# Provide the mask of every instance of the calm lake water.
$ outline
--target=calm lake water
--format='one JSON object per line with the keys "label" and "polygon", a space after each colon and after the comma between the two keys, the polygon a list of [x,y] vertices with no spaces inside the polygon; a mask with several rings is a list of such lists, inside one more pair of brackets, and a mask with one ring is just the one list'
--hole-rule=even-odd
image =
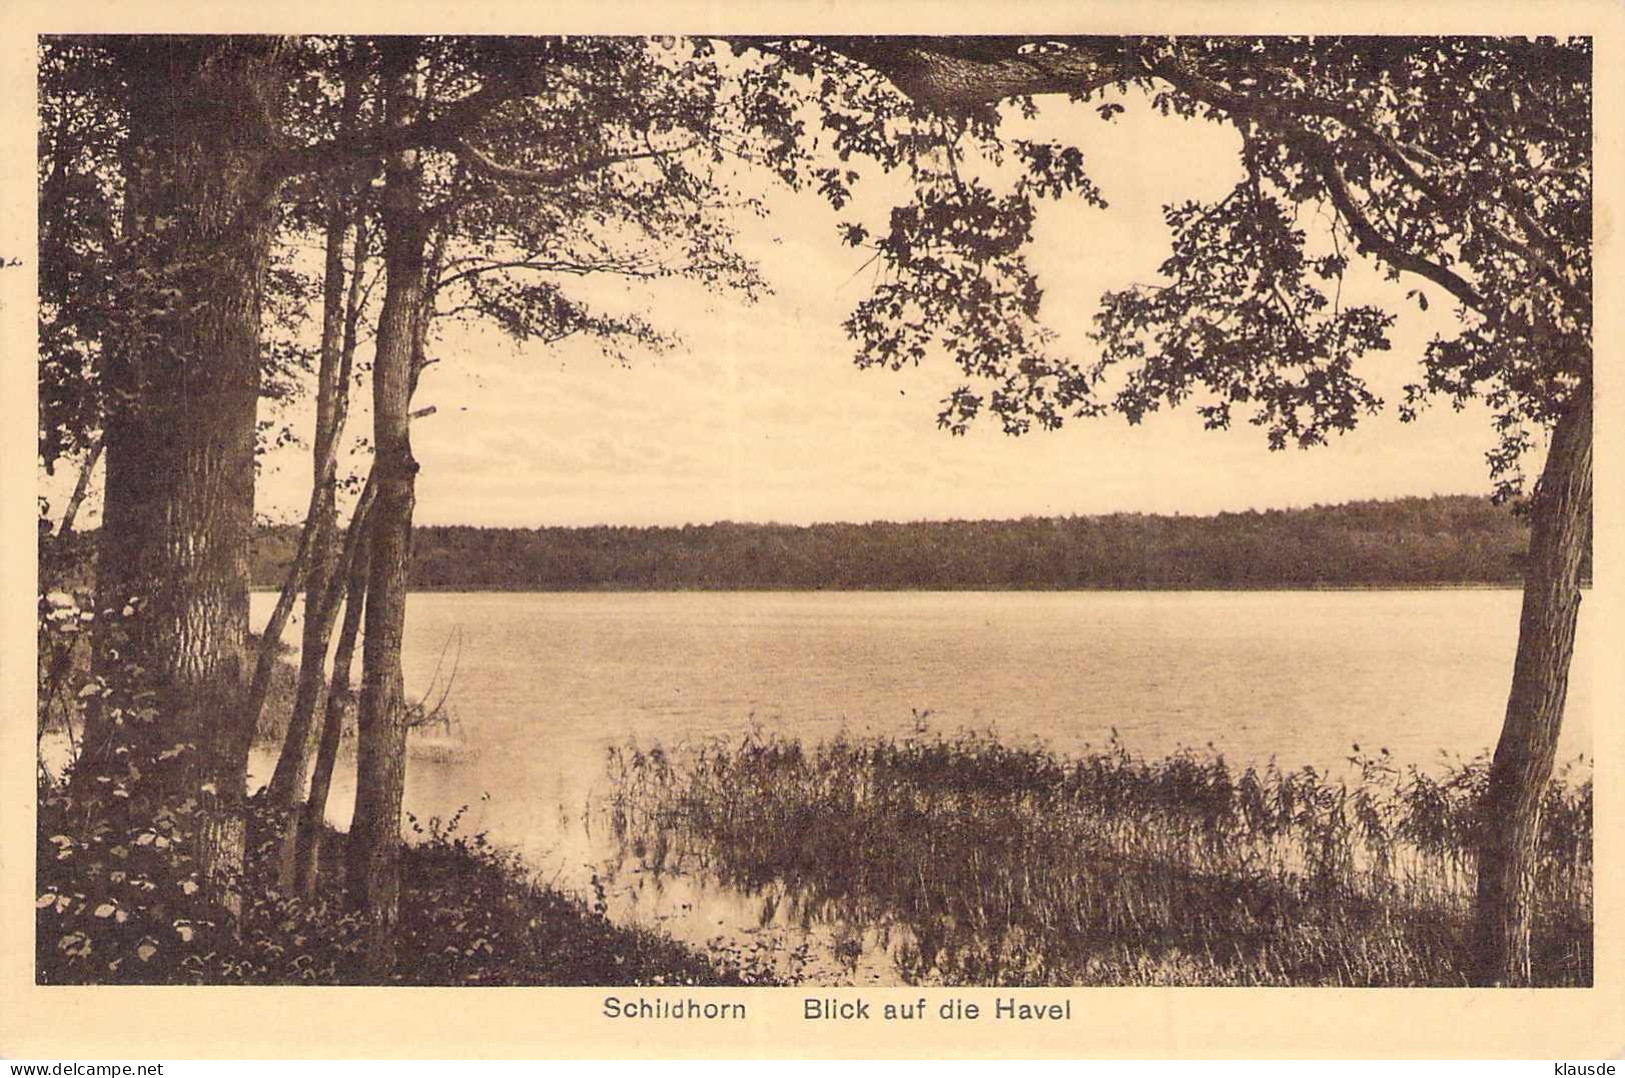
{"label": "calm lake water", "polygon": [[[422,695],[455,664],[453,745],[416,744],[407,770],[406,809],[423,820],[468,806],[463,827],[517,848],[557,885],[586,893],[595,877],[604,886],[612,917],[654,925],[697,944],[718,937],[793,947],[821,929],[762,921],[762,899],[723,891],[706,880],[646,874],[622,857],[607,833],[583,823],[613,745],[676,747],[756,729],[817,741],[840,733],[912,735],[918,713],[937,731],[989,730],[1010,743],[1039,739],[1063,753],[1105,743],[1114,727],[1130,752],[1150,756],[1211,744],[1236,766],[1276,759],[1284,769],[1308,763],[1340,774],[1351,743],[1390,750],[1400,762],[1434,766],[1443,752],[1470,756],[1493,746],[1501,723],[1516,640],[1520,595],[1513,590],[1454,591],[1146,593],[423,593],[410,596],[404,665],[409,694]],[[1590,753],[1592,714],[1586,617],[1583,613],[1560,760]],[[354,780],[338,779],[330,804],[334,823],[348,825]],[[884,963],[878,959],[851,973],[855,979],[884,980]],[[256,626],[264,624],[275,596],[254,595]],[[260,781],[269,774],[263,755],[255,764]]]}

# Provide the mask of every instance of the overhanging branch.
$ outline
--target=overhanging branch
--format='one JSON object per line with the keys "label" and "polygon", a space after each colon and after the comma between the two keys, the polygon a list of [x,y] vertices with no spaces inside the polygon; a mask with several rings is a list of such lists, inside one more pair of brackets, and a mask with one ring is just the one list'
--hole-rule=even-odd
{"label": "overhanging branch", "polygon": [[529,169],[501,164],[460,136],[443,144],[470,166],[472,171],[488,179],[507,184],[534,187],[558,187],[602,169],[633,161],[662,157],[687,151],[692,144],[666,149],[607,154],[550,169]]}
{"label": "overhanging branch", "polygon": [[[887,78],[902,94],[930,109],[964,113],[1013,96],[1057,93],[1082,94],[1131,76],[1126,61],[1133,38],[1110,36],[1062,37],[1040,41],[1022,37],[985,36],[882,37],[872,36],[828,36],[802,38],[829,52],[865,66]],[[771,53],[790,52],[787,38],[729,38],[730,43]]]}
{"label": "overhanging branch", "polygon": [[[805,40],[880,73],[909,98],[926,107],[951,112],[984,106],[1013,96],[1059,93],[1083,95],[1115,82],[1151,76],[1163,79],[1191,97],[1235,115],[1253,118],[1293,143],[1308,159],[1361,244],[1396,267],[1429,279],[1480,312],[1486,302],[1475,287],[1444,265],[1402,247],[1379,231],[1342,176],[1330,143],[1300,122],[1308,116],[1333,120],[1386,161],[1399,178],[1444,210],[1466,214],[1474,204],[1450,192],[1427,170],[1449,167],[1425,147],[1405,145],[1338,102],[1273,95],[1268,98],[1247,96],[1165,60],[1153,64],[1143,57],[1134,38],[1089,36],[1048,38],[950,36],[906,38],[858,37],[814,37]],[[1588,307],[1591,297],[1564,269],[1567,259],[1526,208],[1504,197],[1493,207],[1478,207],[1472,223],[1502,247],[1525,261],[1568,302]],[[1495,210],[1505,211],[1527,239],[1519,239],[1493,220]],[[741,38],[736,43],[781,52],[784,44]]]}
{"label": "overhanging branch", "polygon": [[1439,284],[1466,306],[1489,316],[1488,303],[1473,285],[1444,265],[1402,247],[1379,230],[1354,195],[1340,169],[1330,143],[1284,114],[1274,103],[1248,97],[1164,59],[1147,67],[1147,72],[1205,103],[1222,109],[1233,117],[1251,119],[1270,129],[1295,147],[1317,174],[1336,208],[1348,223],[1360,245],[1399,270],[1411,272]]}

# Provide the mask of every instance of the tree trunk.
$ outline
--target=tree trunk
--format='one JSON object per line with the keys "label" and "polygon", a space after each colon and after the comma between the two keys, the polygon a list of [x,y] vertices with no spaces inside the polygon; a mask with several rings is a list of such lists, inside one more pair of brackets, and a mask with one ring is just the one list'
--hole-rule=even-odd
{"label": "tree trunk", "polygon": [[[293,711],[269,791],[272,805],[287,807],[299,800],[313,747],[316,708],[325,677],[328,648],[343,595],[342,567],[332,564],[331,549],[335,536],[335,504],[336,470],[328,471],[324,485],[319,534],[307,580],[306,617],[302,639],[300,669]],[[361,268],[367,243],[363,218],[357,222],[354,245],[354,266],[346,306],[337,394],[337,413],[333,431],[335,443],[347,412],[348,384],[355,348],[361,296]],[[359,503],[352,529],[361,520]]]}
{"label": "tree trunk", "polygon": [[[369,528],[370,557],[362,683],[358,716],[357,802],[350,835],[348,874],[352,899],[363,910],[368,926],[367,967],[372,976],[387,977],[394,963],[394,930],[398,915],[401,808],[405,774],[406,717],[400,651],[405,622],[406,576],[418,465],[412,456],[409,432],[414,349],[422,293],[427,227],[421,208],[421,166],[416,149],[393,154],[387,167],[383,204],[386,291],[379,323],[373,378],[375,465],[378,491]],[[416,43],[390,38],[383,48],[387,91],[386,122],[395,128],[410,125],[419,113]]]}
{"label": "tree trunk", "polygon": [[143,737],[194,746],[165,779],[200,792],[206,822],[198,844],[200,867],[207,876],[229,875],[240,868],[243,834],[240,807],[248,752],[238,716],[244,682],[260,353],[260,311],[273,223],[261,186],[262,170],[274,151],[282,78],[277,40],[251,37],[148,37],[129,40],[120,59],[128,84],[125,212],[131,262],[121,271],[132,284],[132,328],[108,349],[110,404],[106,427],[106,495],[98,561],[97,671],[116,677],[134,663],[155,690],[162,720],[141,730],[97,714],[91,747],[92,767],[114,766],[119,744]]}
{"label": "tree trunk", "polygon": [[318,487],[313,493],[294,559],[289,568],[276,602],[263,630],[253,669],[252,677],[243,703],[240,721],[247,726],[250,740],[263,713],[287,621],[290,616],[300,583],[307,575],[320,527],[319,515],[323,491]]}
{"label": "tree trunk", "polygon": [[[310,680],[320,685],[331,622],[323,608],[335,537],[337,443],[343,420],[340,401],[341,353],[345,295],[343,245],[347,227],[346,216],[336,203],[327,222],[324,282],[324,314],[318,377],[318,395],[313,456],[313,485],[297,550],[262,638],[247,706],[247,721],[257,723],[263,710],[281,636],[301,582],[306,584],[305,624],[302,639],[299,690],[302,694]],[[297,747],[306,744],[312,707],[301,716],[295,707],[269,788],[270,802],[277,807],[287,807],[297,798],[308,756]]]}
{"label": "tree trunk", "polygon": [[[313,500],[306,528],[315,527],[310,561],[306,569],[306,616],[302,635],[300,669],[294,705],[287,732],[268,791],[272,806],[289,808],[300,798],[310,760],[316,703],[325,679],[326,656],[342,592],[329,587],[336,545],[336,499],[338,442],[348,413],[349,387],[362,299],[362,278],[368,245],[365,208],[355,186],[332,194],[326,226],[326,263],[324,271],[323,324],[315,438],[313,448]],[[341,131],[353,131],[359,109],[363,77],[353,70],[346,75]],[[351,276],[346,289],[342,244],[353,224]],[[332,591],[332,606],[323,605]]]}
{"label": "tree trunk", "polygon": [[1579,391],[1555,426],[1547,461],[1531,503],[1531,547],[1526,571],[1518,648],[1508,706],[1483,802],[1472,962],[1475,985],[1527,985],[1531,979],[1531,915],[1542,800],[1552,775],[1564,708],[1580,601],[1581,564],[1589,544],[1592,514],[1592,397],[1588,384]]}
{"label": "tree trunk", "polygon": [[[349,679],[359,622],[360,603],[365,592],[366,527],[377,487],[370,474],[355,507],[339,561],[330,577],[326,593],[318,600],[319,616],[325,623],[322,639],[329,637],[333,619],[341,602],[347,603],[345,622],[334,667],[334,689],[330,691],[323,730],[324,739],[328,726],[332,727],[335,753],[342,711],[351,701]],[[303,838],[303,813],[294,813],[288,818],[279,855],[278,887],[290,892],[299,882],[299,852]],[[330,693],[337,690],[342,677],[343,699],[335,701]],[[325,664],[325,643],[317,661]],[[330,781],[332,764],[329,760],[325,782]],[[322,815],[319,807],[316,818],[319,827]],[[325,805],[325,787],[321,799]],[[284,743],[284,756],[289,746]]]}
{"label": "tree trunk", "polygon": [[310,789],[296,828],[296,853],[295,884],[300,894],[308,899],[314,896],[319,878],[319,865],[325,810],[342,735],[342,718],[345,710],[354,703],[351,678],[354,653],[365,601],[369,571],[368,545],[363,537],[349,567],[344,621],[340,632]]}
{"label": "tree trunk", "polygon": [[72,536],[77,515],[87,495],[95,468],[101,457],[104,445],[102,437],[97,436],[92,442],[81,465],[74,489],[66,506],[54,538],[60,554],[66,554],[65,547]]}

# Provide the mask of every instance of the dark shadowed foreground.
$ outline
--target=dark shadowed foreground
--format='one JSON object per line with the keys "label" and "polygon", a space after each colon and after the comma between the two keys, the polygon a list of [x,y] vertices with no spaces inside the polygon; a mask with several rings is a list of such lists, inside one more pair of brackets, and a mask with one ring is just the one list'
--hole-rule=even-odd
{"label": "dark shadowed foreground", "polygon": [[[365,966],[365,926],[342,887],[345,834],[330,834],[322,848],[327,864],[320,893],[307,900],[277,891],[277,830],[267,813],[254,814],[248,870],[239,892],[245,896],[238,931],[198,885],[192,859],[166,832],[185,806],[160,811],[153,826],[130,836],[79,828],[74,801],[65,787],[41,787],[35,970],[38,984],[170,983],[323,984],[381,983]],[[418,985],[722,985],[763,982],[766,973],[744,953],[703,955],[654,932],[610,923],[602,907],[541,886],[519,861],[476,836],[459,836],[455,819],[413,825],[416,841],[402,848],[402,888],[396,968],[383,983]]]}

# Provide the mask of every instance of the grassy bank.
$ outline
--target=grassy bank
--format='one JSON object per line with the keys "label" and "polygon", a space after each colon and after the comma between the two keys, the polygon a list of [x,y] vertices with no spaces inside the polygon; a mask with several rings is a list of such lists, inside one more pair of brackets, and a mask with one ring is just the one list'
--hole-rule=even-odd
{"label": "grassy bank", "polygon": [[[1161,760],[1137,759],[1119,744],[1075,758],[964,736],[835,742],[808,748],[793,740],[750,738],[673,757],[659,750],[618,752],[610,758],[615,791],[609,810],[617,835],[654,870],[704,872],[791,909],[792,918],[845,924],[887,947],[901,975],[910,981],[998,984],[1461,985],[1473,882],[1473,811],[1487,772],[1482,758],[1434,775],[1354,751],[1350,778],[1333,780],[1313,770],[1232,769],[1216,754],[1183,753]],[[1588,770],[1575,767],[1551,785],[1543,815],[1534,943],[1536,984],[1588,985],[1592,978],[1591,785]]]}

